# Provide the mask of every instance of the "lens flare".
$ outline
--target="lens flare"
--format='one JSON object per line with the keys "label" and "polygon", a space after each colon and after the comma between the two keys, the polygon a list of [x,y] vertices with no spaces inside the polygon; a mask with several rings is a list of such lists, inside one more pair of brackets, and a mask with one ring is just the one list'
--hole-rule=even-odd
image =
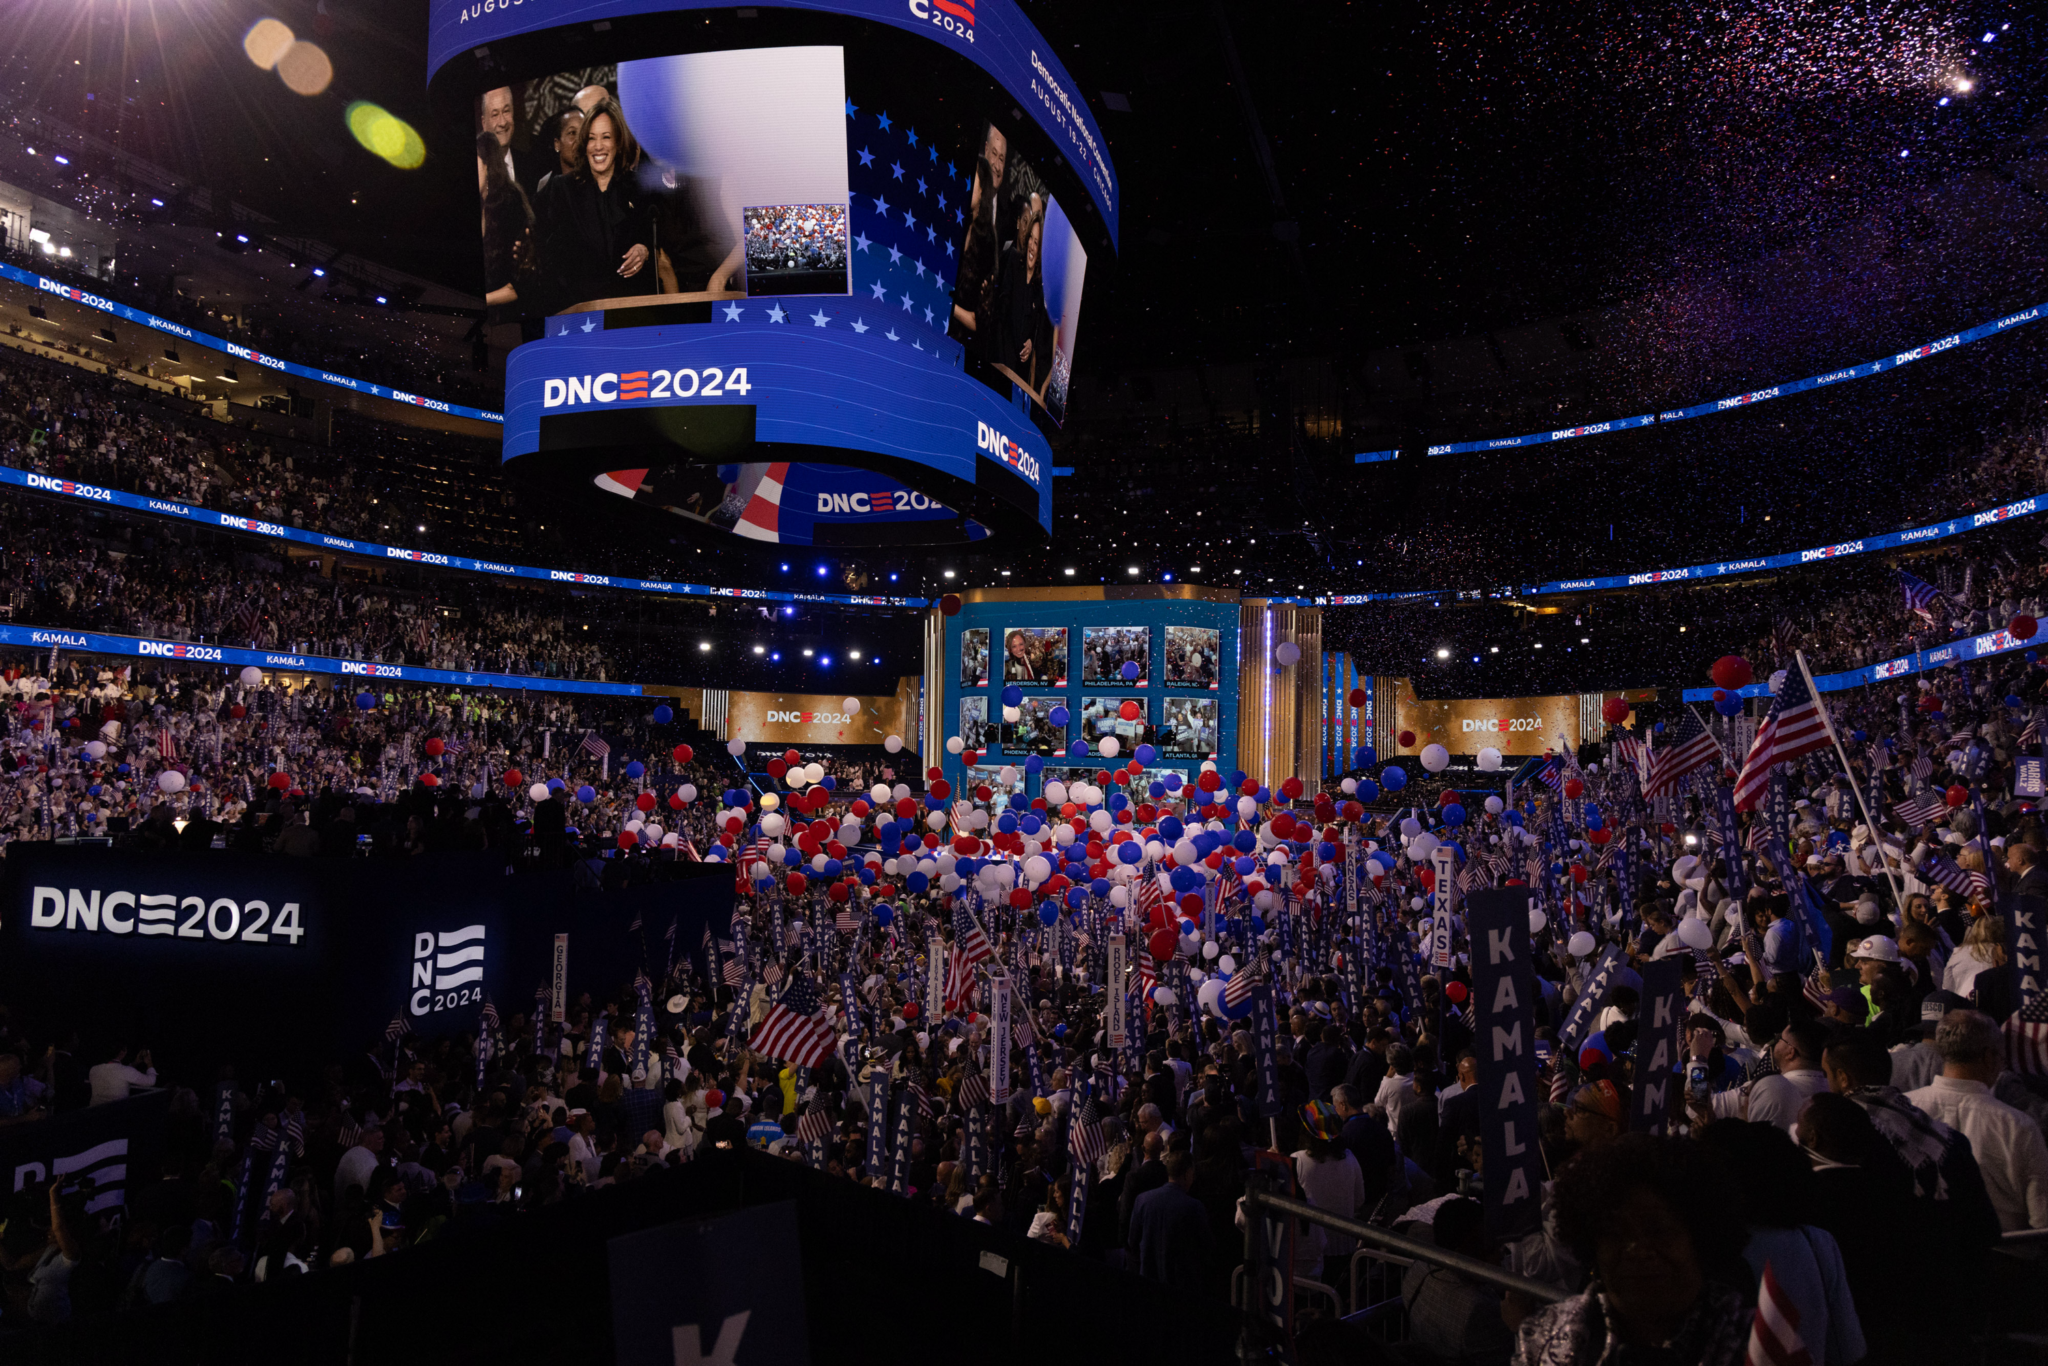
{"label": "lens flare", "polygon": [[287,25],[274,18],[262,18],[247,31],[242,41],[243,50],[251,62],[265,70],[274,69],[295,42],[295,35]]}
{"label": "lens flare", "polygon": [[423,139],[410,125],[375,104],[358,100],[347,107],[345,118],[352,135],[365,149],[401,169],[416,169],[424,163],[426,152]]}

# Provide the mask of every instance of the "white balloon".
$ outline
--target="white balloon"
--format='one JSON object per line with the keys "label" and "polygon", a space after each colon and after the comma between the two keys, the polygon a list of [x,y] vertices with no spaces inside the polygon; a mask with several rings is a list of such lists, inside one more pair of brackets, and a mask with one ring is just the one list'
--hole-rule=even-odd
{"label": "white balloon", "polygon": [[1154,988],[1153,996],[1154,1000],[1161,1005],[1170,1006],[1176,1002],[1176,996],[1172,989],[1163,986]]}
{"label": "white balloon", "polygon": [[1776,696],[1781,694],[1789,672],[1784,669],[1779,669],[1770,676],[1769,683],[1769,689],[1772,695]]}
{"label": "white balloon", "polygon": [[1130,906],[1131,894],[1128,887],[1119,885],[1111,888],[1109,895],[1109,899],[1112,905],[1121,909]]}
{"label": "white balloon", "polygon": [[1088,822],[1090,827],[1100,834],[1107,834],[1113,827],[1114,821],[1110,814],[1105,810],[1098,809],[1089,815]]}
{"label": "white balloon", "polygon": [[1282,642],[1275,647],[1274,655],[1277,662],[1283,667],[1291,667],[1300,661],[1301,655],[1300,647],[1293,642]]}
{"label": "white balloon", "polygon": [[852,714],[858,713],[862,710],[858,698],[848,697],[842,700],[842,709],[845,713]]}
{"label": "white balloon", "polygon": [[1447,749],[1441,744],[1432,743],[1424,747],[1420,756],[1423,767],[1431,773],[1441,773],[1449,764],[1449,755]]}
{"label": "white balloon", "polygon": [[1540,934],[1548,922],[1546,913],[1539,908],[1532,908],[1529,912],[1529,920],[1531,935]]}
{"label": "white balloon", "polygon": [[536,803],[542,802],[548,799],[551,793],[545,783],[536,782],[530,785],[527,794],[530,800]]}
{"label": "white balloon", "polygon": [[681,841],[680,836],[675,833],[671,832],[663,835],[661,839],[661,847],[672,849],[680,847]]}
{"label": "white balloon", "polygon": [[258,666],[250,665],[242,668],[239,675],[240,681],[244,686],[253,687],[260,685],[263,679],[263,672]]}
{"label": "white balloon", "polygon": [[759,805],[764,812],[778,809],[781,804],[781,797],[777,794],[771,792],[762,794],[759,800]]}
{"label": "white balloon", "polygon": [[1191,839],[1183,838],[1174,845],[1172,851],[1176,863],[1183,866],[1192,866],[1199,862],[1200,857]]}
{"label": "white balloon", "polygon": [[809,784],[814,786],[822,783],[825,773],[822,764],[813,761],[805,767],[805,781]]}
{"label": "white balloon", "polygon": [[1024,870],[1028,880],[1034,886],[1043,882],[1051,876],[1052,868],[1050,860],[1041,855],[1026,859]]}
{"label": "white balloon", "polygon": [[912,796],[910,788],[904,783],[897,783],[891,791],[891,796],[894,801],[900,802]]}
{"label": "white balloon", "polygon": [[1237,969],[1236,959],[1231,955],[1225,954],[1219,957],[1217,964],[1218,969],[1224,973],[1234,973]]}
{"label": "white balloon", "polygon": [[1489,746],[1479,750],[1477,757],[1478,768],[1482,771],[1492,772],[1500,770],[1502,766],[1502,755],[1500,749]]}
{"label": "white balloon", "polygon": [[998,777],[999,783],[1006,787],[1013,785],[1017,782],[1018,773],[1014,766],[1005,765],[999,770]]}
{"label": "white balloon", "polygon": [[1352,795],[1356,793],[1357,789],[1357,779],[1348,777],[1341,780],[1340,786],[1342,791],[1347,795]]}
{"label": "white balloon", "polygon": [[1048,807],[1057,807],[1066,803],[1069,799],[1067,786],[1063,783],[1056,780],[1044,783],[1043,795]]}
{"label": "white balloon", "polygon": [[1212,960],[1218,958],[1221,952],[1220,946],[1214,940],[1203,943],[1201,951],[1203,958]]}
{"label": "white balloon", "polygon": [[1420,896],[1411,898],[1410,909],[1418,911],[1424,909],[1427,903],[1424,898]]}
{"label": "white balloon", "polygon": [[1018,724],[1021,718],[1021,708],[1005,706],[1001,709],[1003,723],[1013,725]]}
{"label": "white balloon", "polygon": [[949,754],[958,755],[962,753],[964,748],[964,742],[960,736],[955,735],[946,739],[945,748]]}
{"label": "white balloon", "polygon": [[89,742],[84,746],[85,752],[90,759],[97,761],[104,757],[107,751],[107,746],[102,741],[94,740]]}
{"label": "white balloon", "polygon": [[1567,951],[1572,957],[1583,958],[1588,957],[1593,953],[1596,941],[1590,932],[1582,930],[1574,933],[1570,938],[1567,945]]}
{"label": "white balloon", "polygon": [[1410,841],[1409,855],[1416,863],[1426,862],[1440,846],[1441,842],[1435,835],[1425,832]]}
{"label": "white balloon", "polygon": [[943,830],[946,824],[946,817],[945,813],[937,811],[927,813],[926,822],[929,829],[935,832]]}
{"label": "white balloon", "polygon": [[741,739],[736,738],[729,741],[727,747],[730,756],[737,758],[745,754],[745,742]]}
{"label": "white balloon", "polygon": [[1098,746],[1100,754],[1105,758],[1116,758],[1120,752],[1121,746],[1120,739],[1113,734],[1102,738]]}
{"label": "white balloon", "polygon": [[638,819],[635,819],[628,822],[624,828],[624,832],[638,834],[644,827],[644,822]]}
{"label": "white balloon", "polygon": [[1489,795],[1485,800],[1485,810],[1491,815],[1501,815],[1505,808],[1504,803],[1499,795]]}
{"label": "white balloon", "polygon": [[1222,995],[1226,985],[1221,978],[1211,978],[1200,985],[1197,992],[1197,1001],[1201,1010],[1206,1013],[1220,1017],[1222,1013]]}
{"label": "white balloon", "polygon": [[1690,915],[1680,921],[1677,927],[1677,934],[1682,943],[1688,948],[1704,951],[1711,947],[1713,940],[1712,932],[1706,921]]}
{"label": "white balloon", "polygon": [[678,789],[677,794],[686,805],[694,801],[698,794],[698,789],[692,783],[684,783]]}
{"label": "white balloon", "polygon": [[787,819],[781,814],[772,812],[763,816],[760,823],[762,834],[771,839],[780,838],[788,828]]}
{"label": "white balloon", "polygon": [[892,734],[885,737],[883,744],[885,751],[891,754],[899,753],[904,748],[904,740],[898,735]]}
{"label": "white balloon", "polygon": [[1244,819],[1250,819],[1256,816],[1258,809],[1258,804],[1252,796],[1240,796],[1237,800],[1237,810],[1240,817]]}
{"label": "white balloon", "polygon": [[1400,827],[1401,834],[1408,839],[1412,839],[1422,832],[1420,821],[1413,817],[1407,817],[1402,820]]}
{"label": "white balloon", "polygon": [[174,794],[183,790],[186,785],[186,780],[184,775],[176,770],[172,769],[163,771],[158,775],[157,784],[160,790],[168,794]]}

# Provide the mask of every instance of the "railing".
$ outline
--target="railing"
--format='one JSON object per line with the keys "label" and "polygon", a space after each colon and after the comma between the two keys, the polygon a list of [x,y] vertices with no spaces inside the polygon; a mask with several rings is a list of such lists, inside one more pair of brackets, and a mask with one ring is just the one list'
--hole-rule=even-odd
{"label": "railing", "polygon": [[[1240,1342],[1241,1360],[1264,1360],[1264,1345],[1273,1331],[1267,1310],[1257,1303],[1257,1293],[1247,1293],[1246,1268],[1257,1268],[1263,1260],[1257,1245],[1262,1212],[1284,1215],[1316,1224],[1365,1244],[1349,1260],[1348,1301],[1326,1283],[1290,1274],[1294,1291],[1320,1299],[1327,1296],[1341,1316],[1355,1322],[1385,1321],[1402,1310],[1397,1284],[1384,1271],[1421,1262],[1458,1272],[1468,1278],[1546,1304],[1570,1297],[1558,1287],[1505,1271],[1493,1264],[1325,1210],[1270,1190],[1256,1172],[1248,1180],[1243,1202],[1246,1227],[1246,1259],[1232,1279],[1232,1302],[1245,1314],[1245,1330]],[[1380,1264],[1380,1300],[1367,1306],[1359,1303],[1361,1263],[1366,1264],[1369,1281],[1373,1263]]]}

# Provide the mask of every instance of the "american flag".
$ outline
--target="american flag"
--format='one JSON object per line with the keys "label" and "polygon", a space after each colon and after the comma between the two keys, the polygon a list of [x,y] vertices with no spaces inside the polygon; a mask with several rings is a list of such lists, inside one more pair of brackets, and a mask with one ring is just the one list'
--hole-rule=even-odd
{"label": "american flag", "polygon": [[2040,741],[2042,730],[2042,717],[2038,708],[2029,717],[2018,738],[2017,743],[2023,746],[2036,744]]}
{"label": "american flag", "polygon": [[1074,1118],[1069,1139],[1071,1154],[1076,1164],[1084,1170],[1100,1160],[1107,1150],[1107,1144],[1102,1131],[1101,1112],[1090,1088]]}
{"label": "american flag", "polygon": [[350,1113],[344,1112],[341,1119],[336,1138],[337,1144],[345,1150],[359,1144],[364,1132],[363,1128]]}
{"label": "american flag", "polygon": [[1630,730],[1618,730],[1611,744],[1612,751],[1616,757],[1633,768],[1637,767],[1645,748],[1642,741]]}
{"label": "american flag", "polygon": [[1241,1004],[1250,997],[1260,983],[1260,975],[1249,965],[1232,974],[1225,984],[1223,995],[1224,1004],[1233,1008]]}
{"label": "american flag", "polygon": [[1802,993],[1806,1000],[1817,1010],[1825,1012],[1831,988],[1825,978],[1825,966],[1817,953],[1813,966],[1807,974],[1802,985]]}
{"label": "american flag", "polygon": [[177,750],[175,737],[167,724],[157,732],[157,751],[161,757],[167,760],[174,760],[177,756]]}
{"label": "american flag", "polygon": [[443,737],[443,755],[449,757],[457,756],[465,752],[467,746],[460,738],[453,735]]}
{"label": "american flag", "polygon": [[1654,798],[1675,791],[1681,777],[1716,761],[1721,755],[1720,748],[1692,707],[1686,706],[1681,712],[1666,745],[1651,755],[1645,796]]}
{"label": "american flag", "polygon": [[1138,906],[1138,918],[1141,923],[1150,921],[1154,909],[1165,907],[1166,897],[1155,875],[1138,878],[1137,886]]}
{"label": "american flag", "polygon": [[807,1144],[825,1142],[831,1137],[833,1128],[831,1117],[821,1094],[811,1102],[800,1119],[797,1131],[798,1140]]}
{"label": "american flag", "polygon": [[985,1075],[978,1070],[970,1070],[962,1078],[955,1092],[955,1100],[958,1107],[964,1111],[969,1109],[988,1105],[990,1098],[990,1093]]}
{"label": "american flag", "polygon": [[2048,1077],[2048,991],[2036,990],[2032,1000],[2025,1003],[2008,1018],[2004,1026],[2007,1048],[2007,1063],[2011,1069],[2024,1075],[2036,1077]]}
{"label": "american flag", "polygon": [[954,912],[954,937],[948,953],[944,986],[944,1003],[949,1010],[961,1004],[973,989],[973,969],[977,964],[996,959],[994,949],[968,907],[964,897],[956,897]]}
{"label": "american flag", "polygon": [[839,904],[834,920],[835,929],[841,933],[853,933],[857,927],[857,922],[850,902]]}
{"label": "american flag", "polygon": [[1955,893],[1969,897],[1989,897],[1992,884],[1987,874],[1977,870],[1964,870],[1944,855],[1931,854],[1921,869],[1921,876]]}
{"label": "american flag", "polygon": [[1767,1262],[1761,1281],[1758,1300],[1747,1345],[1744,1366],[1811,1366],[1813,1358],[1799,1333],[1800,1313],[1796,1303],[1779,1286],[1771,1263]]}
{"label": "american flag", "polygon": [[913,1068],[909,1072],[907,1078],[907,1094],[916,1105],[923,1120],[933,1120],[936,1116],[936,1111],[931,1094],[921,1070]]}
{"label": "american flag", "polygon": [[[736,952],[724,958],[722,976],[725,985],[736,990],[744,983],[746,974],[743,961]],[[741,1007],[736,1003],[736,1009]]]}
{"label": "american flag", "polygon": [[1899,569],[1898,575],[1904,594],[1906,607],[1931,623],[1935,620],[1932,609],[1940,599],[1940,592],[1931,585],[1909,573]]}
{"label": "american flag", "polygon": [[1534,774],[1535,778],[1561,795],[1563,787],[1562,769],[1557,757],[1552,754],[1546,756],[1544,763]]}
{"label": "american flag", "polygon": [[1908,771],[1916,787],[1927,782],[1933,771],[1932,759],[1924,749],[1917,753],[1914,761]]}
{"label": "american flag", "polygon": [[1787,671],[1783,689],[1774,700],[1758,732],[1735,785],[1734,796],[1737,810],[1755,810],[1765,792],[1772,767],[1826,747],[1830,743],[1826,720],[1801,671]]}
{"label": "american flag", "polygon": [[580,751],[589,754],[594,758],[603,759],[609,755],[609,745],[593,731],[585,736],[579,747]]}
{"label": "american flag", "polygon": [[825,1017],[817,989],[805,974],[798,973],[791,976],[789,983],[749,1039],[748,1048],[766,1057],[786,1061],[796,1066],[817,1067],[831,1052],[835,1036]]}
{"label": "american flag", "polygon": [[402,1012],[394,1015],[393,1019],[387,1026],[385,1033],[386,1041],[396,1042],[412,1031],[412,1027]]}
{"label": "american flag", "polygon": [[1944,796],[1938,793],[1929,793],[1892,804],[1892,814],[1911,830],[1937,821],[1947,810]]}
{"label": "american flag", "polygon": [[1781,658],[1792,654],[1799,638],[1800,632],[1795,623],[1788,617],[1780,616],[1774,620],[1772,630],[1773,654]]}

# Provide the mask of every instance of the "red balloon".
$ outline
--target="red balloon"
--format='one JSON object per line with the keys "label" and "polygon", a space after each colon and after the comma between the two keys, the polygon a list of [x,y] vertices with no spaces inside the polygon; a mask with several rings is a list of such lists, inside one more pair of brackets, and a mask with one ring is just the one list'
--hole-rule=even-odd
{"label": "red balloon", "polygon": [[643,812],[653,810],[656,804],[656,798],[652,792],[641,792],[636,799],[636,807]]}
{"label": "red balloon", "polygon": [[1397,737],[1397,744],[1403,748],[1409,748],[1413,746],[1416,738],[1413,732],[1408,730],[1402,730]]}
{"label": "red balloon", "polygon": [[1119,706],[1119,716],[1126,721],[1136,721],[1141,713],[1140,706],[1136,701],[1126,700]]}
{"label": "red balloon", "polygon": [[420,783],[425,786],[431,788],[438,787],[440,783],[439,777],[432,773],[423,773],[419,779]]}
{"label": "red balloon", "polygon": [[929,783],[929,791],[931,796],[944,800],[950,796],[952,790],[949,782],[943,779],[939,779]]}
{"label": "red balloon", "polygon": [[971,749],[963,749],[961,757],[964,766],[970,768],[974,766],[980,756],[978,751]]}
{"label": "red balloon", "polygon": [[788,749],[782,756],[784,763],[789,766],[794,766],[802,762],[802,758],[798,750]]}
{"label": "red balloon", "polygon": [[444,741],[437,737],[431,737],[425,741],[423,748],[425,753],[430,757],[438,757],[442,755],[445,749]]}
{"label": "red balloon", "polygon": [[1184,914],[1192,918],[1201,916],[1204,908],[1203,897],[1198,893],[1190,892],[1182,896],[1179,903]]}
{"label": "red balloon", "polygon": [[687,744],[677,744],[672,751],[672,757],[676,762],[685,764],[692,761],[694,754],[693,748]]}
{"label": "red balloon", "polygon": [[1030,908],[1032,900],[1032,893],[1026,888],[1015,888],[1009,894],[1009,899],[1012,907],[1019,910],[1026,910]]}
{"label": "red balloon", "polygon": [[291,785],[291,779],[287,773],[277,772],[269,776],[268,784],[271,788],[281,790],[288,789]]}
{"label": "red balloon", "polygon": [[1569,799],[1578,800],[1584,793],[1584,784],[1579,778],[1572,778],[1567,780],[1564,789],[1565,796]]}
{"label": "red balloon", "polygon": [[668,804],[672,810],[682,810],[685,804],[679,792],[671,795],[668,799]]}
{"label": "red balloon", "polygon": [[920,1010],[919,1004],[913,1001],[904,1005],[901,1012],[903,1018],[907,1021],[913,1021],[918,1017]]}
{"label": "red balloon", "polygon": [[1732,690],[1738,689],[1752,682],[1754,678],[1752,667],[1746,659],[1735,655],[1726,655],[1715,661],[1709,672],[1714,683],[1723,689]]}
{"label": "red balloon", "polygon": [[799,895],[808,889],[808,881],[802,873],[793,872],[788,875],[786,884],[787,892],[792,895]]}
{"label": "red balloon", "polygon": [[943,614],[949,617],[956,615],[961,611],[962,601],[959,595],[950,593],[943,596],[940,600],[940,607]]}
{"label": "red balloon", "polygon": [[1171,959],[1178,950],[1178,936],[1172,929],[1160,929],[1153,932],[1147,939],[1148,948],[1155,960],[1162,963]]}
{"label": "red balloon", "polygon": [[1626,720],[1632,709],[1631,705],[1623,698],[1613,697],[1605,700],[1602,705],[1602,714],[1605,721],[1612,725],[1619,725]]}
{"label": "red balloon", "polygon": [[1282,781],[1281,790],[1284,796],[1291,800],[1299,799],[1304,790],[1304,786],[1299,776],[1290,776]]}
{"label": "red balloon", "polygon": [[524,783],[522,772],[516,768],[507,770],[503,776],[503,782],[509,787],[518,788]]}
{"label": "red balloon", "polygon": [[1362,689],[1353,689],[1348,696],[1349,705],[1355,708],[1364,707],[1369,699],[1367,693]]}
{"label": "red balloon", "polygon": [[623,831],[617,837],[617,847],[623,850],[631,849],[637,846],[638,840],[636,833]]}
{"label": "red balloon", "polygon": [[2007,628],[2012,637],[2017,641],[2031,640],[2037,632],[2038,624],[2034,617],[2023,612],[2012,617]]}
{"label": "red balloon", "polygon": [[1959,784],[1947,789],[1945,795],[1946,804],[1951,808],[1960,808],[1969,802],[1969,793],[1967,788]]}
{"label": "red balloon", "polygon": [[1445,985],[1444,992],[1446,998],[1455,1004],[1464,1002],[1469,993],[1466,984],[1460,981],[1452,981]]}
{"label": "red balloon", "polygon": [[238,703],[231,706],[230,710],[232,718],[237,720],[246,718],[247,710],[244,705]]}
{"label": "red balloon", "polygon": [[1588,832],[1588,838],[1594,845],[1603,845],[1612,839],[1612,832],[1605,827]]}
{"label": "red balloon", "polygon": [[1214,770],[1203,770],[1197,780],[1197,787],[1206,792],[1215,792],[1221,788],[1221,780],[1219,774]]}
{"label": "red balloon", "polygon": [[1574,864],[1571,868],[1571,875],[1575,884],[1584,884],[1589,876],[1589,870],[1582,864]]}

